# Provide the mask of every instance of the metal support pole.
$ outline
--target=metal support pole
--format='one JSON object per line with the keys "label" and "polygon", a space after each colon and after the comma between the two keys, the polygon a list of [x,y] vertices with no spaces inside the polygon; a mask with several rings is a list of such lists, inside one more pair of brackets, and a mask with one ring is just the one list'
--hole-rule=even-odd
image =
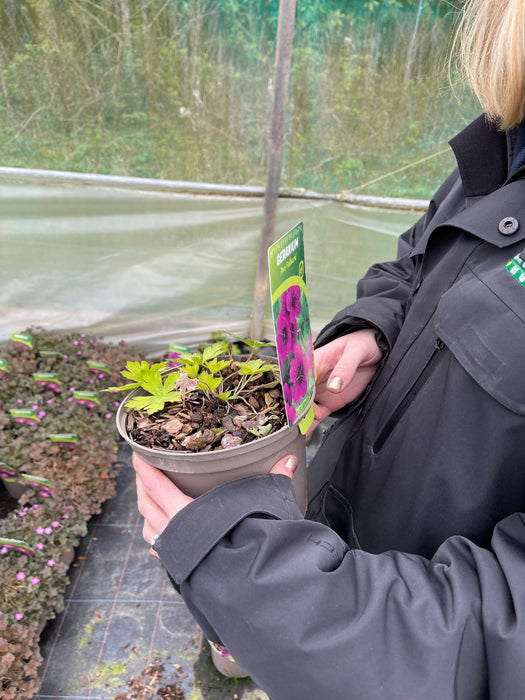
{"label": "metal support pole", "polygon": [[280,0],[275,61],[274,92],[271,131],[269,148],[264,206],[264,216],[261,234],[250,334],[251,339],[262,340],[264,316],[268,289],[268,264],[267,251],[274,238],[275,216],[278,202],[281,171],[287,96],[291,59],[296,4],[296,0]]}

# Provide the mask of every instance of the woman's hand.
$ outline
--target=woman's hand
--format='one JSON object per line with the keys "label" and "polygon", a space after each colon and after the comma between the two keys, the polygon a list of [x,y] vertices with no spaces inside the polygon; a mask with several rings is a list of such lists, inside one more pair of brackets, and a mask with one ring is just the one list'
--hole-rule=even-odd
{"label": "woman's hand", "polygon": [[362,329],[336,339],[315,351],[315,364],[317,373],[315,399],[315,418],[308,432],[311,433],[319,423],[331,413],[343,407],[361,394],[375,373],[382,354],[376,342],[374,329]]}
{"label": "woman's hand", "polygon": [[[183,508],[194,500],[181,491],[162,471],[151,465],[134,453],[133,458],[133,464],[136,474],[137,500],[139,513],[144,517],[143,536],[148,544],[153,544],[154,539],[165,529],[171,519],[180,512]],[[275,474],[283,474],[291,478],[297,465],[296,457],[288,455],[277,462],[269,472]],[[155,551],[151,550],[152,555],[156,556]]]}

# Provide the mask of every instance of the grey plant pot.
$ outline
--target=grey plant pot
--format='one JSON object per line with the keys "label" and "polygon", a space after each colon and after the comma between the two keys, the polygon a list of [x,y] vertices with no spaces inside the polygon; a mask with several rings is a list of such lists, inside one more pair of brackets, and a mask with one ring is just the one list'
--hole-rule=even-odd
{"label": "grey plant pot", "polygon": [[299,508],[304,514],[307,504],[306,465],[306,446],[305,439],[297,425],[284,427],[274,433],[239,446],[204,453],[174,451],[145,447],[131,440],[126,429],[126,416],[128,412],[125,406],[128,400],[142,390],[136,389],[125,398],[118,409],[116,419],[118,431],[124,440],[131,446],[132,450],[146,461],[160,469],[183,491],[191,497],[196,497],[221,484],[244,477],[268,472],[273,465],[282,457],[289,454],[297,456],[298,463],[292,482]]}

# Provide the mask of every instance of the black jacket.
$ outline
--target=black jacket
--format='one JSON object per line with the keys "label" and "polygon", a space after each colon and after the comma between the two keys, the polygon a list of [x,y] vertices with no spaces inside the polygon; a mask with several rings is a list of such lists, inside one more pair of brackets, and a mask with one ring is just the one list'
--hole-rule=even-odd
{"label": "black jacket", "polygon": [[337,315],[317,340],[322,343],[366,324],[379,329],[386,352],[383,364],[356,411],[353,424],[336,456],[328,438],[317,458],[337,462],[331,481],[320,493],[318,518],[331,526],[303,519],[294,503],[290,482],[283,476],[258,476],[227,484],[197,499],[173,519],[156,544],[159,555],[208,638],[221,641],[273,700],[465,700],[525,698],[525,516],[525,417],[525,277],[519,278],[519,253],[525,249],[525,182],[520,171],[507,181],[510,138],[489,127],[482,116],[451,142],[459,167],[437,192],[426,215],[400,239],[398,260],[372,267],[359,285],[357,302]]}

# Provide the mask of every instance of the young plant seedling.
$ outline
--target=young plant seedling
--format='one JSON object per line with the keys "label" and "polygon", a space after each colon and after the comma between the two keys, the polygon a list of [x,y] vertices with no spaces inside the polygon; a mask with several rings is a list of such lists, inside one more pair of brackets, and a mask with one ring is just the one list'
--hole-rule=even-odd
{"label": "young plant seedling", "polygon": [[120,387],[110,387],[105,391],[128,391],[139,387],[148,393],[144,396],[136,396],[127,401],[126,406],[145,412],[149,415],[161,412],[168,403],[183,403],[187,394],[197,391],[203,393],[208,399],[213,398],[223,402],[238,400],[248,403],[247,399],[252,387],[253,380],[266,372],[271,372],[277,377],[273,385],[278,381],[278,365],[253,357],[256,349],[271,344],[245,340],[236,337],[252,349],[245,361],[235,360],[225,341],[218,341],[200,351],[181,353],[176,361],[179,366],[172,372],[166,372],[168,362],[161,362],[150,365],[147,361],[137,362],[128,362],[121,374],[132,382]]}

